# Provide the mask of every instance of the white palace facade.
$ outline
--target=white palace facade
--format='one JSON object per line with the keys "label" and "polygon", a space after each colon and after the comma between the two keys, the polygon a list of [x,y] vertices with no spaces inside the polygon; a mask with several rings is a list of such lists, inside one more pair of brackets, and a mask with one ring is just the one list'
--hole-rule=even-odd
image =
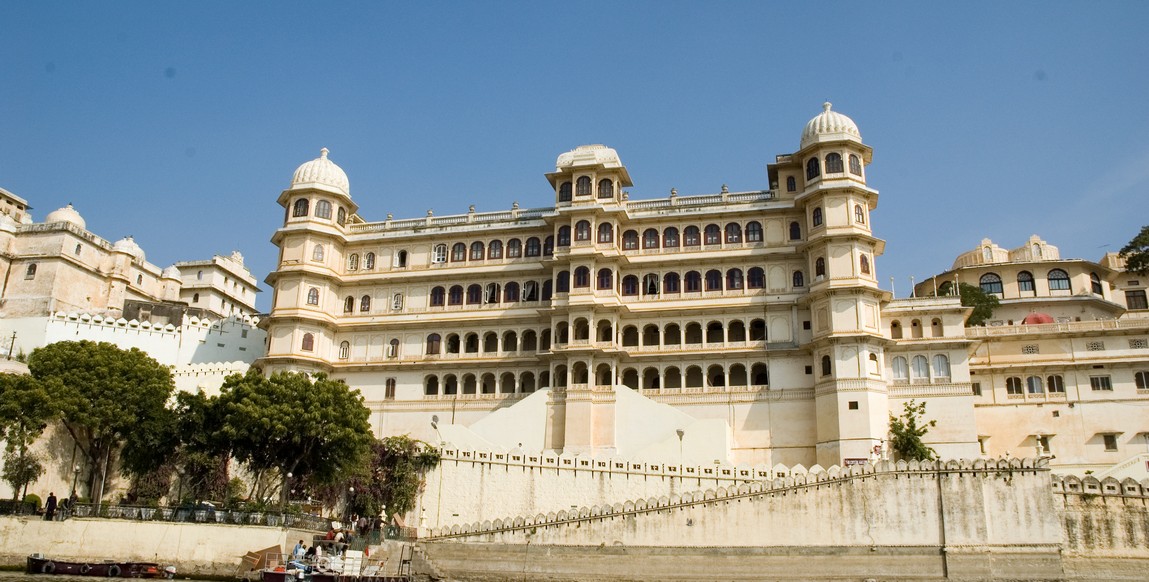
{"label": "white palace facade", "polygon": [[[872,154],[854,122],[828,105],[804,127],[797,152],[775,156],[763,190],[629,200],[630,175],[614,150],[601,145],[581,146],[559,156],[554,171],[546,174],[553,202],[543,207],[453,215],[365,222],[350,194],[348,177],[326,154],[303,164],[278,199],[286,218],[272,239],[280,251],[277,269],[266,278],[274,293],[270,315],[260,323],[268,331],[268,354],[257,363],[267,372],[294,370],[330,374],[363,391],[379,434],[405,434],[462,448],[659,459],[663,462],[828,466],[856,463],[884,454],[889,418],[911,399],[927,402],[927,416],[939,422],[926,438],[943,458],[1033,454],[1038,433],[1018,425],[1038,415],[1018,412],[1028,399],[991,411],[986,393],[995,396],[998,360],[986,355],[1000,336],[965,327],[969,309],[950,296],[897,299],[878,287],[877,262],[886,244],[870,230],[879,195],[865,180]],[[1114,431],[1144,440],[1147,394],[1131,387],[1109,411]],[[1117,460],[1083,446],[1067,464],[1099,468],[1148,452],[1128,445]],[[1096,317],[1117,320],[1128,310],[1117,301],[1094,302]],[[1058,434],[1057,440],[1094,439],[1077,428]],[[1106,285],[1117,281],[1117,269],[1103,268]],[[1145,340],[1141,327],[1128,338]],[[1070,392],[1059,403],[1072,407]]]}

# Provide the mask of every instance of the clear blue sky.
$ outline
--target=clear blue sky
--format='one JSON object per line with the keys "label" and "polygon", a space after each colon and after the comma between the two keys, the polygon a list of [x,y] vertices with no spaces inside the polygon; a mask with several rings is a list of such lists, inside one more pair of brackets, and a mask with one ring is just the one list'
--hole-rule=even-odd
{"label": "clear blue sky", "polygon": [[544,178],[559,153],[588,142],[615,147],[634,178],[631,199],[664,197],[673,186],[683,195],[767,188],[765,166],[778,154],[796,151],[802,127],[826,99],[855,120],[875,154],[867,178],[882,194],[872,223],[888,249],[876,264],[883,286],[896,276],[899,296],[908,290],[908,278],[936,274],[985,236],[1011,249],[1036,232],[1061,249],[1063,256],[1093,259],[1124,245],[1149,218],[1149,39],[1149,2],[772,3],[760,2],[363,2],[8,2],[0,6],[0,185],[30,201],[35,219],[72,201],[95,233],[112,241],[131,233],[158,266],[240,250],[259,280],[274,267],[275,249],[268,240],[284,216],[274,201],[299,164],[315,157],[322,146],[349,175],[353,197],[367,220],[465,212],[471,203],[480,211],[549,205],[554,199]]}

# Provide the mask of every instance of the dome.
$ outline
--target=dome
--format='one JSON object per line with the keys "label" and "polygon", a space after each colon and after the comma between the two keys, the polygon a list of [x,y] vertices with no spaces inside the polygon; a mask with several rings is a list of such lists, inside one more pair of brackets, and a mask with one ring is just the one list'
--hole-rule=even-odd
{"label": "dome", "polygon": [[141,261],[145,260],[145,254],[141,247],[137,244],[131,236],[128,236],[114,243],[113,247],[113,251],[126,253]]}
{"label": "dome", "polygon": [[1025,317],[1022,322],[1023,325],[1028,325],[1043,324],[1056,323],[1053,317],[1047,314],[1038,312],[1032,312]]}
{"label": "dome", "polygon": [[600,165],[607,168],[621,168],[622,164],[616,150],[601,144],[593,144],[580,146],[568,152],[559,155],[556,161],[556,170],[560,171],[569,168],[580,166],[595,166]]}
{"label": "dome", "polygon": [[294,172],[291,188],[316,187],[331,191],[350,197],[349,188],[349,181],[345,172],[338,166],[329,160],[327,156],[330,151],[326,148],[322,148],[320,157],[300,165]]}
{"label": "dome", "polygon": [[17,222],[7,214],[0,213],[0,231],[14,233],[17,231]]}
{"label": "dome", "polygon": [[855,122],[847,116],[831,110],[831,103],[826,101],[823,105],[823,112],[816,116],[807,123],[803,132],[800,144],[800,149],[804,148],[811,144],[823,141],[839,140],[844,139],[861,142],[860,132]]}
{"label": "dome", "polygon": [[86,222],[78,212],[73,207],[70,203],[68,205],[52,212],[47,215],[44,222],[49,224],[53,223],[64,222],[70,223],[75,225],[82,229],[86,229]]}
{"label": "dome", "polygon": [[182,275],[180,271],[174,264],[162,270],[161,278],[179,280]]}

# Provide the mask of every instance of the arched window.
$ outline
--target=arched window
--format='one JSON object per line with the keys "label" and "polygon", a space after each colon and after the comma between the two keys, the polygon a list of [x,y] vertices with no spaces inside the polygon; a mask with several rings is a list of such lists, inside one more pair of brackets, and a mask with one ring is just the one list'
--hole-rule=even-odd
{"label": "arched window", "polygon": [[701,245],[701,236],[700,229],[696,226],[688,226],[683,231],[683,244],[688,247]]}
{"label": "arched window", "polygon": [[675,227],[667,227],[663,232],[663,248],[679,248],[679,230]]}
{"label": "arched window", "polygon": [[1001,277],[994,273],[986,273],[980,278],[979,283],[983,292],[987,294],[994,294],[1000,296],[1003,294],[1003,287]]}
{"label": "arched window", "polygon": [[743,273],[741,269],[734,268],[727,270],[726,277],[726,290],[737,290],[743,288]]}
{"label": "arched window", "polygon": [[448,305],[462,305],[463,301],[464,291],[461,285],[456,285],[449,288],[448,299]]}
{"label": "arched window", "polygon": [[482,287],[476,283],[468,286],[467,290],[466,303],[469,305],[480,304],[482,300]]}
{"label": "arched window", "polygon": [[1103,295],[1103,289],[1101,281],[1099,276],[1095,273],[1090,273],[1091,290],[1093,294],[1099,295]]}
{"label": "arched window", "polygon": [[203,272],[204,271],[201,270],[197,271],[197,280],[203,280]]}
{"label": "arched window", "polygon": [[722,276],[721,272],[715,269],[707,271],[705,279],[705,291],[722,291]]}
{"label": "arched window", "polygon": [[825,163],[825,168],[827,174],[844,172],[843,160],[840,154],[836,153],[831,153],[826,156]]}
{"label": "arched window", "polygon": [[576,195],[580,196],[589,195],[591,194],[591,179],[585,175],[577,179],[576,184]]}
{"label": "arched window", "polygon": [[1065,391],[1063,377],[1060,375],[1050,375],[1047,379],[1047,388],[1049,393],[1064,393]]}
{"label": "arched window", "polygon": [[313,255],[312,260],[315,261],[320,262],[324,260],[324,249],[323,245],[315,245],[313,251]]}
{"label": "arched window", "polygon": [[349,313],[353,312],[354,308],[355,300],[353,296],[347,296],[344,301],[344,313]]}
{"label": "arched window", "polygon": [[860,268],[861,274],[870,275],[871,271],[870,263],[867,255],[862,255],[860,258]]}
{"label": "arched window", "polygon": [[788,176],[786,179],[786,187],[788,192],[796,192],[796,180],[794,176]]}
{"label": "arched window", "polygon": [[685,292],[697,292],[701,291],[701,283],[702,279],[701,274],[697,271],[688,271],[684,277],[683,286]]}
{"label": "arched window", "polygon": [[901,339],[903,336],[903,329],[899,321],[891,321],[891,339]]}
{"label": "arched window", "polygon": [[643,291],[645,295],[659,295],[659,276],[654,273],[648,273],[643,278]]}
{"label": "arched window", "polygon": [[365,270],[373,270],[375,267],[375,253],[369,251],[365,256],[364,265]]}
{"label": "arched window", "polygon": [[610,268],[603,268],[598,271],[597,282],[597,289],[602,290],[609,290],[613,288],[613,274]]}
{"label": "arched window", "polygon": [[812,157],[807,161],[806,168],[806,172],[807,180],[814,179],[820,175],[820,168],[818,158]]}
{"label": "arched window", "polygon": [[484,293],[484,304],[491,304],[498,303],[500,298],[500,287],[498,283],[490,283],[486,285]]}
{"label": "arched window", "polygon": [[338,359],[348,359],[349,357],[350,345],[348,341],[344,341],[340,343],[338,355]]}
{"label": "arched window", "polygon": [[314,351],[314,335],[311,333],[304,333],[301,344],[301,349],[304,351]]}
{"label": "arched window", "polygon": [[406,268],[407,266],[408,254],[406,250],[399,250],[395,252],[393,259],[393,267],[398,268]]}
{"label": "arched window", "polygon": [[[1141,390],[1149,389],[1149,371],[1139,371],[1135,373],[1135,385],[1136,389]],[[1060,382],[1061,376],[1057,376]],[[1060,391],[1064,391],[1063,385]],[[1051,376],[1050,381],[1055,377]]]}
{"label": "arched window", "polygon": [[563,292],[561,293],[569,292],[570,288],[570,271],[560,271],[556,277],[556,282],[555,286],[556,292]]}
{"label": "arched window", "polygon": [[308,215],[309,211],[309,202],[306,198],[296,199],[293,205],[293,217],[304,217]]}
{"label": "arched window", "polygon": [[588,267],[580,266],[574,270],[573,286],[576,288],[582,288],[589,287],[589,280],[590,272]]}
{"label": "arched window", "polygon": [[801,240],[801,228],[798,222],[795,221],[790,223],[789,230],[789,236],[790,240]]}
{"label": "arched window", "polygon": [[651,228],[644,230],[643,237],[643,249],[655,249],[659,247],[659,239],[658,230]]}
{"label": "arched window", "polygon": [[1017,282],[1019,293],[1025,295],[1035,295],[1035,285],[1033,275],[1027,271],[1022,271],[1018,273]]}
{"label": "arched window", "polygon": [[462,262],[466,260],[466,252],[467,246],[463,243],[456,243],[452,246],[451,259],[452,262]]}
{"label": "arched window", "polygon": [[903,382],[908,380],[909,374],[906,357],[897,356],[892,359],[892,371],[894,380]]}
{"label": "arched window", "polygon": [[800,288],[804,287],[804,275],[802,271],[794,271],[792,278],[792,287],[796,288]]}
{"label": "arched window", "polygon": [[437,286],[432,289],[430,299],[430,305],[433,307],[440,307],[444,305],[446,296],[446,290],[441,286]]}
{"label": "arched window", "polygon": [[403,306],[403,294],[399,293],[393,294],[392,303],[392,310],[402,310]]}
{"label": "arched window", "polygon": [[830,356],[824,354],[821,358],[821,375],[824,376],[830,375],[832,371],[832,364]]}
{"label": "arched window", "polygon": [[575,241],[589,241],[591,234],[591,226],[589,221],[581,220],[576,223],[575,230]]}
{"label": "arched window", "polygon": [[307,305],[318,305],[319,301],[319,292],[317,288],[313,287],[308,289],[307,298]]}
{"label": "arched window", "polygon": [[526,242],[526,257],[536,257],[540,256],[541,248],[540,240],[536,237],[529,237]]}
{"label": "arched window", "polygon": [[863,208],[861,204],[856,204],[854,208],[854,219],[857,224],[865,224],[865,213]]}
{"label": "arched window", "polygon": [[503,255],[503,246],[501,240],[492,240],[488,245],[488,250],[487,254],[489,259],[502,259]]}
{"label": "arched window", "polygon": [[199,295],[198,293],[194,293],[193,295],[192,302],[194,303],[198,303],[199,301]]}
{"label": "arched window", "polygon": [[821,207],[815,207],[812,212],[812,225],[816,227],[822,225],[823,221],[823,215]]}
{"label": "arched window", "polygon": [[347,269],[350,271],[354,271],[358,269],[359,261],[359,254],[351,254],[348,258],[348,264]]}
{"label": "arched window", "polygon": [[36,275],[38,267],[38,263],[31,263],[26,267],[25,279],[30,280],[34,279]]}
{"label": "arched window", "polygon": [[337,211],[337,222],[339,225],[343,225],[346,223],[347,215],[345,208],[341,207]]}
{"label": "arched window", "polygon": [[731,222],[725,226],[725,242],[728,244],[736,244],[742,242],[742,233],[740,224]]}
{"label": "arched window", "polygon": [[426,355],[436,355],[440,353],[441,347],[441,334],[433,333],[427,336],[426,345]]}
{"label": "arched window", "polygon": [[609,179],[601,179],[598,185],[598,198],[605,199],[613,198],[614,192],[613,182]]}
{"label": "arched window", "polygon": [[571,182],[567,181],[562,183],[559,188],[558,196],[559,202],[567,202],[571,201],[572,197],[572,187]]}
{"label": "arched window", "polygon": [[508,303],[518,302],[520,298],[520,287],[517,282],[511,281],[506,284],[504,288],[504,301]]}
{"label": "arched window", "polygon": [[639,239],[637,231],[632,230],[628,230],[623,233],[623,250],[635,250],[639,248]]}
{"label": "arched window", "polygon": [[849,157],[849,168],[851,173],[860,176],[862,173],[860,158],[856,155],[852,154]]}
{"label": "arched window", "polygon": [[538,284],[534,281],[528,281],[523,284],[522,293],[522,301],[527,302],[539,301],[538,292]]}
{"label": "arched window", "polygon": [[1006,382],[1007,394],[1012,395],[1019,395],[1023,394],[1023,389],[1021,377],[1009,377]]}
{"label": "arched window", "polygon": [[518,258],[522,257],[522,244],[520,240],[516,238],[511,238],[507,244],[507,258]]}
{"label": "arched window", "polygon": [[1030,376],[1026,378],[1026,388],[1028,393],[1033,394],[1040,394],[1044,393],[1044,382],[1040,376]]}
{"label": "arched window", "polygon": [[1054,269],[1048,272],[1048,283],[1050,291],[1070,291],[1071,289],[1069,277],[1065,271],[1060,269]]}
{"label": "arched window", "polygon": [[663,293],[680,293],[680,279],[678,273],[671,272],[666,274],[663,278]]}
{"label": "arched window", "polygon": [[399,339],[391,339],[388,345],[388,357],[393,358],[398,357],[399,353]]}
{"label": "arched window", "polygon": [[705,245],[717,245],[721,244],[721,230],[717,224],[711,224],[706,226],[704,231],[705,237]]}
{"label": "arched window", "polygon": [[637,276],[633,275],[628,275],[622,279],[622,295],[627,296],[633,296],[638,295],[638,284],[639,282]]}
{"label": "arched window", "polygon": [[470,247],[470,251],[469,260],[483,260],[485,257],[485,246],[483,242],[479,241],[474,241]]}
{"label": "arched window", "polygon": [[950,367],[948,357],[943,354],[936,354],[933,358],[933,376],[936,378],[950,378]]}
{"label": "arched window", "polygon": [[315,214],[317,218],[330,219],[332,212],[332,207],[330,202],[325,200],[319,200],[315,206]]}
{"label": "arched window", "polygon": [[916,355],[911,361],[911,372],[913,380],[928,380],[929,376],[929,366],[926,357],[922,355]]}
{"label": "arched window", "polygon": [[760,289],[764,287],[764,270],[759,267],[754,267],[748,270],[746,282],[747,282],[747,288],[752,289]]}
{"label": "arched window", "polygon": [[363,295],[360,300],[360,312],[366,312],[370,311],[371,305],[371,299],[370,295]]}
{"label": "arched window", "polygon": [[761,224],[756,221],[752,221],[746,224],[746,242],[763,242],[763,232]]}
{"label": "arched window", "polygon": [[600,243],[613,243],[613,226],[609,223],[603,223],[599,224],[597,242]]}
{"label": "arched window", "polygon": [[815,277],[821,277],[825,276],[825,260],[821,257],[817,257],[815,264]]}

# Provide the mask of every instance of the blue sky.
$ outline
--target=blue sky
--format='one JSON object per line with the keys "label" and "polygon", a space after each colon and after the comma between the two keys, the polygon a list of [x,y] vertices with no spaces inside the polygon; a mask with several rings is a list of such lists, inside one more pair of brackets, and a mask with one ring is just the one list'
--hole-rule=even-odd
{"label": "blue sky", "polygon": [[634,178],[631,199],[662,197],[674,186],[682,195],[767,188],[765,167],[777,154],[796,151],[801,130],[826,99],[857,122],[875,153],[867,180],[882,193],[873,228],[889,244],[876,268],[885,287],[892,275],[902,296],[912,275],[920,279],[948,268],[953,257],[987,237],[1010,249],[1035,233],[1061,248],[1062,256],[1095,259],[1127,242],[1149,219],[1149,44],[1144,37],[1148,2],[778,3],[754,2],[421,2],[417,3],[219,2],[34,2],[0,3],[0,186],[30,201],[35,219],[71,201],[86,219],[90,230],[111,241],[132,234],[158,266],[240,250],[259,280],[273,268],[277,252],[268,240],[283,218],[275,200],[297,167],[326,147],[349,175],[353,197],[367,220],[457,213],[551,204],[546,178],[558,154],[584,143],[604,143],[616,149]]}

